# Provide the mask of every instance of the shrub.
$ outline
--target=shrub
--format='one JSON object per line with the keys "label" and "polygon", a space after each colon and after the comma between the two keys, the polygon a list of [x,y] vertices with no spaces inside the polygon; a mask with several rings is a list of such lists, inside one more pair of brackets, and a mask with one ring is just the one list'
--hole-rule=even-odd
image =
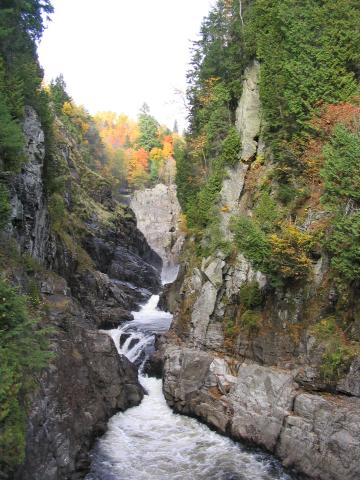
{"label": "shrub", "polygon": [[343,332],[337,324],[335,317],[328,317],[323,319],[311,328],[310,332],[320,341],[324,344],[325,350],[322,359],[322,363],[320,369],[321,374],[325,381],[332,382],[336,382],[340,376],[346,372],[350,365],[352,359],[360,353],[359,349],[359,345],[355,343],[351,344],[347,343]]}
{"label": "shrub", "polygon": [[0,230],[1,230],[8,224],[11,209],[9,201],[9,194],[8,190],[4,184],[0,183]]}
{"label": "shrub", "polygon": [[325,193],[322,200],[327,204],[335,206],[337,208],[339,204],[344,206],[349,202],[360,203],[360,135],[350,131],[343,126],[338,125],[335,129],[330,142],[324,148],[325,163],[321,173],[325,186]]}
{"label": "shrub", "polygon": [[360,137],[359,132],[353,132],[338,124],[330,141],[324,148],[325,163],[321,173],[324,180],[325,190],[322,200],[333,215],[330,229],[324,240],[324,246],[331,255],[331,265],[336,275],[340,281],[348,284],[360,282],[360,174]]}
{"label": "shrub", "polygon": [[221,148],[221,163],[224,165],[235,166],[239,161],[239,157],[241,149],[241,140],[238,132],[235,127],[231,127],[227,136],[222,143]]}
{"label": "shrub", "polygon": [[4,280],[0,279],[0,375],[1,379],[0,388],[0,467],[6,471],[13,469],[22,462],[24,457],[25,439],[26,405],[26,396],[33,387],[33,373],[45,366],[49,355],[46,349],[45,332],[36,328],[36,320],[30,318],[26,303],[26,297],[22,296]]}
{"label": "shrub", "polygon": [[254,210],[254,216],[258,223],[261,227],[263,231],[268,232],[273,231],[280,217],[280,213],[277,205],[274,199],[270,195],[266,190],[261,195],[257,204]]}
{"label": "shrub", "polygon": [[249,331],[257,331],[260,327],[262,319],[262,317],[261,313],[256,311],[250,310],[246,310],[242,315],[240,320],[243,327],[244,328]]}
{"label": "shrub", "polygon": [[308,255],[312,245],[312,235],[301,231],[293,223],[286,223],[282,225],[280,234],[273,234],[269,236],[271,248],[271,261],[275,270],[285,279],[290,278],[298,279],[305,278],[308,274],[312,264],[311,260]]}
{"label": "shrub", "polygon": [[360,213],[359,211],[347,216],[339,216],[334,220],[332,229],[325,239],[325,246],[332,256],[331,261],[331,265],[336,275],[340,281],[350,284],[352,283],[357,284],[360,282]]}
{"label": "shrub", "polygon": [[235,242],[242,253],[251,261],[255,268],[263,272],[269,272],[269,261],[271,254],[271,248],[264,232],[260,228],[252,219],[242,216],[232,220],[232,229],[235,234]]}
{"label": "shrub", "polygon": [[248,309],[255,308],[261,305],[263,301],[263,295],[259,287],[259,284],[255,281],[251,281],[253,282],[248,282],[244,284],[240,287],[240,300],[243,305]]}

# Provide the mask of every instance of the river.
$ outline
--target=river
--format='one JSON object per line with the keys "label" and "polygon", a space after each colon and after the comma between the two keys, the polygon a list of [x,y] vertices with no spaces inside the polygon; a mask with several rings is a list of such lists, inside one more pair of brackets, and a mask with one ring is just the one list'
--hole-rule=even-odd
{"label": "river", "polygon": [[106,331],[111,335],[120,354],[124,354],[132,361],[139,365],[139,379],[147,393],[140,405],[117,414],[109,421],[107,433],[99,440],[92,453],[92,463],[91,472],[86,476],[86,480],[273,480],[291,480],[293,477],[283,471],[282,467],[272,456],[245,448],[240,444],[216,433],[194,419],[174,413],[167,405],[162,392],[162,383],[159,379],[148,377],[141,372],[147,357],[154,349],[154,334],[168,331],[172,318],[171,314],[157,310],[158,296],[152,296],[139,312],[134,312],[134,320],[122,325],[117,329]]}

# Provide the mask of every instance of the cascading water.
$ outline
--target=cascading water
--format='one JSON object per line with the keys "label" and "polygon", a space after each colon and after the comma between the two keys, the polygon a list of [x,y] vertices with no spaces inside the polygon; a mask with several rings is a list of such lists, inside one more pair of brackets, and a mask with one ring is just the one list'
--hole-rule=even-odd
{"label": "cascading water", "polygon": [[115,416],[110,420],[107,433],[99,441],[92,455],[92,468],[85,480],[272,480],[290,480],[290,476],[283,472],[281,467],[271,456],[246,450],[239,444],[214,432],[194,419],[173,413],[167,405],[162,392],[162,380],[142,375],[142,368],[149,354],[153,351],[155,334],[167,331],[170,326],[172,315],[157,309],[158,296],[152,296],[146,305],[138,312],[134,312],[134,320],[116,329],[106,332],[111,335],[120,354],[124,354],[133,362],[139,366],[140,380],[147,394],[141,404]]}

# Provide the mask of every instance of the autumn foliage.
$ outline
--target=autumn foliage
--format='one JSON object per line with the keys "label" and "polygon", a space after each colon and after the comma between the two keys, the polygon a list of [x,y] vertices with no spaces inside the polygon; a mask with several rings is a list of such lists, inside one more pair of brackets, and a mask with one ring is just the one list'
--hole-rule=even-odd
{"label": "autumn foliage", "polygon": [[156,119],[150,115],[149,108],[145,104],[140,112],[138,122],[132,120],[124,114],[118,115],[112,112],[106,112],[98,113],[95,117],[95,122],[106,149],[108,159],[105,165],[99,165],[99,172],[106,177],[110,177],[121,186],[133,188],[140,188],[160,181],[166,183],[174,178],[175,174],[174,147],[175,142],[181,142],[181,138],[177,133],[173,133],[165,127],[160,126]]}

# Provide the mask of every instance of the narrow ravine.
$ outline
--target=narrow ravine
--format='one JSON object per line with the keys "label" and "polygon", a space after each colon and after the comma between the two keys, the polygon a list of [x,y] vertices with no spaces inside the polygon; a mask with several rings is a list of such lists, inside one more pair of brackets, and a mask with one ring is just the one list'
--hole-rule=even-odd
{"label": "narrow ravine", "polygon": [[169,328],[172,318],[171,314],[158,310],[157,305],[159,297],[155,294],[140,311],[134,313],[134,320],[123,325],[117,329],[107,331],[113,339],[120,354],[125,355],[139,366],[140,381],[147,393],[140,405],[118,414],[109,421],[107,433],[99,440],[92,454],[92,468],[85,480],[232,480],[290,480],[292,477],[285,473],[279,463],[269,455],[256,452],[250,452],[239,444],[212,431],[206,426],[191,418],[174,413],[167,405],[162,392],[162,381],[145,375],[141,371],[147,358],[154,348],[155,334],[164,332]]}

